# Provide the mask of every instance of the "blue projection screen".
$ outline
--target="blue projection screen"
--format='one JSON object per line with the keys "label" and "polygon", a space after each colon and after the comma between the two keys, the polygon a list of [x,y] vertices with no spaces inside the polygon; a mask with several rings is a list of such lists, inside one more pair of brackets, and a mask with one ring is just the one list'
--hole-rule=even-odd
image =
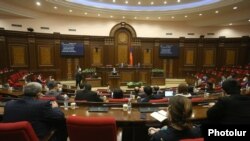
{"label": "blue projection screen", "polygon": [[61,42],[61,55],[64,56],[84,56],[84,47],[83,43],[75,42]]}
{"label": "blue projection screen", "polygon": [[159,56],[162,57],[178,57],[179,55],[179,46],[177,45],[165,44],[161,44],[159,50]]}

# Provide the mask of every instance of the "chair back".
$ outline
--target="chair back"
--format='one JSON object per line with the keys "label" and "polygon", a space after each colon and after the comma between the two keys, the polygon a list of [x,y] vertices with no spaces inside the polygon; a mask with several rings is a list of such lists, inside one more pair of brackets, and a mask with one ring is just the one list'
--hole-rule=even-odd
{"label": "chair back", "polygon": [[116,122],[114,118],[115,117],[87,117],[73,116],[69,116],[67,119],[67,128],[70,141],[113,141],[117,141],[117,135]]}
{"label": "chair back", "polygon": [[3,141],[39,141],[39,140],[36,135],[32,127],[29,122],[25,121],[19,121],[21,122],[4,123],[0,123],[0,140]]}
{"label": "chair back", "polygon": [[182,139],[179,141],[204,141],[204,138],[192,138],[190,139]]}
{"label": "chair back", "polygon": [[129,102],[128,101],[128,98],[124,98],[118,99],[109,98],[108,101],[111,102],[125,103]]}
{"label": "chair back", "polygon": [[167,98],[164,98],[160,99],[153,99],[148,102],[152,103],[161,103],[168,102],[168,99]]}
{"label": "chair back", "polygon": [[43,96],[38,98],[40,99],[38,100],[43,100],[52,101],[56,101],[56,97],[54,96]]}

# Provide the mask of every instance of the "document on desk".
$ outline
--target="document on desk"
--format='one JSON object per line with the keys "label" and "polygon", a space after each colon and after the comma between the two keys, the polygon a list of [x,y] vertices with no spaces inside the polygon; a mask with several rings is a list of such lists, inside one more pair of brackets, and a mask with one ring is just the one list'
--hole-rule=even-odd
{"label": "document on desk", "polygon": [[152,117],[161,122],[165,120],[166,118],[167,120],[167,112],[163,110],[159,110],[161,111],[154,112],[150,114]]}

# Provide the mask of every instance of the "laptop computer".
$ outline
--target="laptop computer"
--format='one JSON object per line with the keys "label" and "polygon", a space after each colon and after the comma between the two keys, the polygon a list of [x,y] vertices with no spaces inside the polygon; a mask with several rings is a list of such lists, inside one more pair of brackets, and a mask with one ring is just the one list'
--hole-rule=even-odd
{"label": "laptop computer", "polygon": [[108,112],[109,108],[107,107],[89,107],[88,111],[91,112]]}
{"label": "laptop computer", "polygon": [[170,97],[174,96],[174,92],[172,91],[167,90],[166,92],[165,90],[165,97]]}

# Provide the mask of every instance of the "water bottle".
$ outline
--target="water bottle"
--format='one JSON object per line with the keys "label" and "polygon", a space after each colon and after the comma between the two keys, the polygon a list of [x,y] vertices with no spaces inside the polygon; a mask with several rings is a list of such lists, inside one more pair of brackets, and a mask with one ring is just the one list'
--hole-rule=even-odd
{"label": "water bottle", "polygon": [[131,98],[129,98],[128,103],[128,114],[131,114],[132,108]]}
{"label": "water bottle", "polygon": [[68,110],[68,98],[67,94],[64,94],[64,109],[67,110]]}

